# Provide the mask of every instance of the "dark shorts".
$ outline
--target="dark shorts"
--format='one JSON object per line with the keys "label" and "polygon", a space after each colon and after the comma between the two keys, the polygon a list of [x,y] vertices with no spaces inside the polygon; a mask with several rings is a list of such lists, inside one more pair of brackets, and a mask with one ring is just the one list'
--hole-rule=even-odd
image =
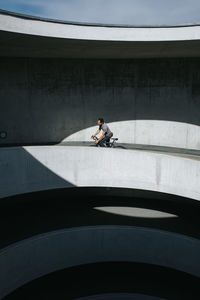
{"label": "dark shorts", "polygon": [[105,147],[106,145],[105,144],[110,141],[110,138],[114,135],[112,134],[107,135],[109,136],[105,136],[99,141],[98,145],[101,147]]}

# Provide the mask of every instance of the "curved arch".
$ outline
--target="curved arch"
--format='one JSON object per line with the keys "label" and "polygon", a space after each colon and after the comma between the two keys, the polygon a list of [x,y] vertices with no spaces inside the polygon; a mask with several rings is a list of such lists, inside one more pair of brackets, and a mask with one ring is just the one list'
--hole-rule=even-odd
{"label": "curved arch", "polygon": [[119,26],[81,23],[66,22],[62,21],[50,20],[44,18],[30,17],[28,15],[24,15],[0,11],[1,15],[0,22],[0,30],[12,32],[50,37],[59,38],[71,39],[109,41],[173,41],[200,40],[200,27],[198,24],[156,27]]}
{"label": "curved arch", "polygon": [[186,299],[190,298],[191,292],[195,295],[199,295],[199,278],[180,271],[155,265],[131,262],[103,262],[99,263],[83,265],[65,269],[45,275],[27,284],[16,290],[6,297],[7,300],[24,299],[43,299],[56,298],[52,295],[62,295],[63,299],[91,299],[91,297],[101,299],[104,294],[105,299],[127,299],[124,297],[130,295],[131,299],[134,300],[137,294],[137,299],[143,296],[145,300],[149,299],[147,296],[156,297],[150,300],[177,298]]}
{"label": "curved arch", "polygon": [[64,146],[39,146],[37,147],[27,147],[1,148],[1,155],[2,166],[0,170],[0,175],[2,179],[0,183],[0,196],[1,198],[13,195],[48,189],[63,188],[75,186],[82,187],[111,187],[141,189],[172,194],[190,198],[200,201],[200,163],[198,157],[188,156],[180,156],[169,154],[144,151],[131,150],[73,146],[68,147]]}
{"label": "curved arch", "polygon": [[61,230],[39,235],[9,246],[0,251],[0,278],[1,282],[0,291],[0,297],[1,299],[13,290],[30,281],[51,272],[61,269],[79,265],[98,262],[121,261],[140,262],[169,267],[195,276],[200,277],[200,263],[198,258],[200,249],[200,241],[186,236],[158,230],[127,226],[96,226],[92,227],[83,227],[74,229]]}
{"label": "curved arch", "polygon": [[[200,126],[195,125],[187,123],[175,121],[159,120],[128,120],[126,121],[121,121],[111,122],[108,124],[110,127],[112,132],[116,133],[119,139],[120,143],[133,144],[152,145],[156,145],[164,147],[174,147],[179,148],[200,150]],[[62,142],[66,142],[77,141],[86,142],[91,141],[91,135],[97,130],[97,126],[91,126],[93,127],[86,128],[72,134],[63,139]]]}
{"label": "curved arch", "polygon": [[[182,24],[173,26],[149,27],[142,26],[138,27],[102,24],[75,23],[34,17],[0,10],[0,32],[2,36],[6,41],[0,50],[3,56],[20,56],[44,56],[84,57],[119,57],[123,58],[134,57],[164,57],[168,56],[172,57],[176,56],[199,56],[200,40],[200,24]],[[10,46],[5,46],[13,42],[13,51]],[[37,48],[37,51],[32,49],[33,45]],[[51,48],[53,43],[53,48],[57,47],[57,50]],[[65,51],[60,50],[63,46]],[[26,45],[24,50],[22,44]],[[20,42],[16,44],[18,39]],[[48,40],[43,40],[48,37]],[[77,48],[81,49],[79,52]]]}

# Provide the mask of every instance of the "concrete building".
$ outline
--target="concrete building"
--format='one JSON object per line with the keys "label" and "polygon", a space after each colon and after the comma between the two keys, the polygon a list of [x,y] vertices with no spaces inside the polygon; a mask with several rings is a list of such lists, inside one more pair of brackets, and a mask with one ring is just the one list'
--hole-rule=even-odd
{"label": "concrete building", "polygon": [[[143,27],[74,23],[39,18],[0,11],[0,209],[1,214],[0,265],[0,299],[46,299],[130,299],[198,299],[200,295],[198,288],[200,280],[200,237],[199,233],[200,197],[200,25],[194,24],[165,27]],[[90,138],[97,129],[97,117],[104,117],[118,141],[115,148],[96,148]]]}

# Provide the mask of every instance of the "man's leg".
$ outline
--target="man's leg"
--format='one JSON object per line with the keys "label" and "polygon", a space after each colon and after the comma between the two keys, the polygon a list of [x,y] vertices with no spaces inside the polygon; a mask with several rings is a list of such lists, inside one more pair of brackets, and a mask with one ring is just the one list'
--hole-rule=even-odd
{"label": "man's leg", "polygon": [[110,139],[112,136],[112,135],[109,136],[104,136],[104,138],[99,141],[101,142],[97,143],[102,147],[105,147],[105,142],[106,144],[109,143]]}
{"label": "man's leg", "polygon": [[108,136],[106,138],[106,143],[109,147],[110,138],[112,137]]}
{"label": "man's leg", "polygon": [[[106,144],[109,144],[111,138],[113,135],[114,134],[110,134],[110,135],[106,137]],[[109,145],[109,146],[110,146],[111,145]]]}
{"label": "man's leg", "polygon": [[98,143],[99,146],[101,147],[105,147],[106,137],[105,135]]}

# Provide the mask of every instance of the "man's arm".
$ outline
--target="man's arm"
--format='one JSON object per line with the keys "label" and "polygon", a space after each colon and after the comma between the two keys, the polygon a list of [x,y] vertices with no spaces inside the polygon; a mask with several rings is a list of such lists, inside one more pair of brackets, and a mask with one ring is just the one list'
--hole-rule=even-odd
{"label": "man's arm", "polygon": [[96,133],[93,135],[92,136],[92,137],[95,136],[100,133],[101,130],[99,128]]}
{"label": "man's arm", "polygon": [[106,133],[106,131],[103,131],[102,135],[100,137],[96,142],[97,143],[103,138]]}

